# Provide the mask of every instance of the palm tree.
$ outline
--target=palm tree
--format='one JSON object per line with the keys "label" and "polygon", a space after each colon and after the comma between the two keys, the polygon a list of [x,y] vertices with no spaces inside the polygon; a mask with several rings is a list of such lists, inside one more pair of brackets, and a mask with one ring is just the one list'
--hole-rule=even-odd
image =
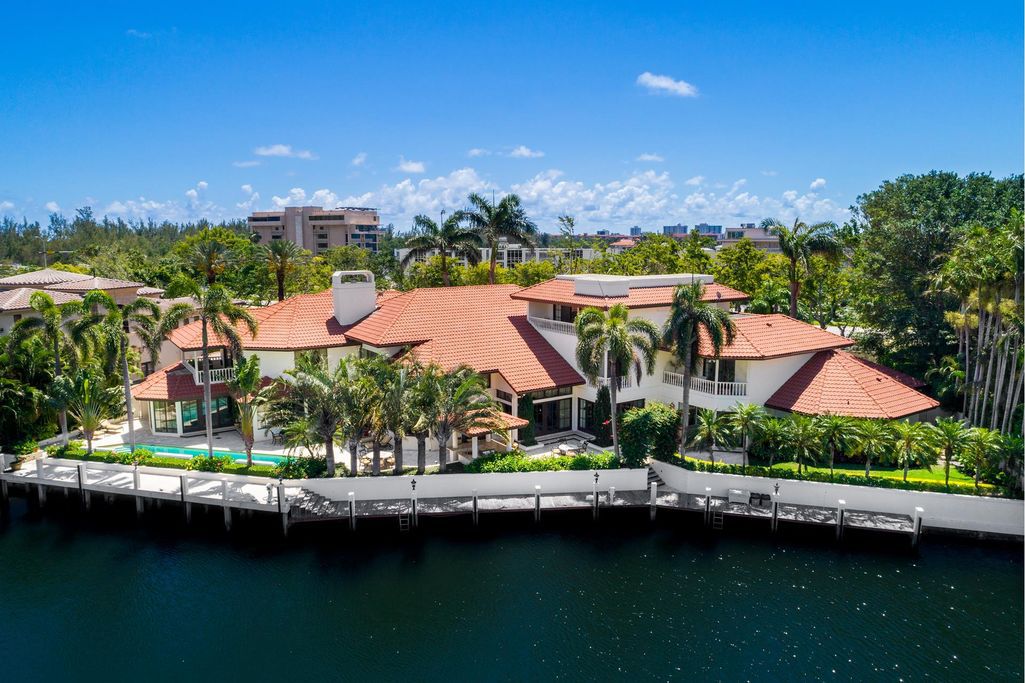
{"label": "palm tree", "polygon": [[443,373],[438,365],[423,366],[415,363],[411,369],[413,377],[409,391],[409,431],[417,439],[417,474],[423,475],[426,467],[426,443],[432,428],[438,421],[440,400],[438,379]]}
{"label": "palm tree", "polygon": [[951,462],[955,456],[959,456],[964,447],[967,434],[967,429],[962,421],[952,418],[940,418],[933,424],[929,425],[933,445],[943,456],[944,464],[945,486],[949,487],[949,476]]}
{"label": "palm tree", "polygon": [[504,432],[505,428],[499,418],[500,411],[496,402],[487,392],[487,385],[481,376],[470,367],[462,366],[452,371],[437,376],[438,413],[434,428],[435,434],[439,444],[439,471],[445,473],[448,448],[451,437],[458,432],[464,433],[475,428],[483,428],[493,432]]}
{"label": "palm tree", "polygon": [[714,464],[714,450],[717,445],[726,445],[732,432],[731,421],[724,415],[719,415],[716,410],[702,408],[698,411],[696,423],[695,434],[691,445],[704,445],[710,457],[710,461]]}
{"label": "palm tree", "polygon": [[383,378],[381,410],[382,422],[391,434],[393,445],[394,475],[401,475],[403,471],[403,441],[412,423],[413,411],[411,403],[411,389],[414,382],[409,373],[409,368],[385,363],[386,371]]}
{"label": "palm tree", "polygon": [[479,234],[473,230],[463,227],[465,217],[458,212],[450,216],[439,228],[437,223],[427,216],[422,214],[415,216],[413,220],[417,233],[406,240],[406,247],[410,250],[400,264],[404,269],[414,259],[425,256],[435,249],[440,255],[441,272],[444,286],[450,286],[450,280],[448,260],[449,255],[463,255],[470,264],[479,263],[481,238]]}
{"label": "palm tree", "polygon": [[736,328],[728,312],[710,303],[702,301],[703,283],[693,282],[686,285],[679,285],[674,292],[669,315],[663,330],[663,339],[682,367],[683,380],[682,385],[680,457],[684,456],[689,430],[690,393],[691,374],[697,359],[697,348],[701,329],[706,332],[711,343],[714,357],[718,359],[723,348],[732,344],[736,333]]}
{"label": "palm tree", "polygon": [[79,369],[73,376],[63,375],[56,378],[51,386],[50,399],[59,408],[66,411],[78,422],[87,443],[87,452],[90,456],[93,451],[92,443],[95,433],[105,420],[113,416],[120,407],[119,389],[115,387],[105,387],[102,381],[87,369]]}
{"label": "palm tree", "polygon": [[217,239],[205,238],[195,243],[185,254],[184,257],[188,265],[206,282],[207,286],[213,286],[220,275],[227,269],[231,256],[228,246]]}
{"label": "palm tree", "polygon": [[893,435],[889,424],[882,420],[874,419],[865,419],[860,422],[855,429],[855,441],[854,452],[865,457],[865,474],[866,478],[870,477],[870,467],[873,459],[879,460],[888,453],[892,445]]}
{"label": "palm tree", "polygon": [[829,459],[830,479],[832,480],[836,456],[854,436],[855,425],[852,419],[844,415],[827,414],[815,418],[824,439],[829,448]]}
{"label": "palm tree", "polygon": [[[226,288],[217,284],[202,285],[190,278],[178,277],[169,285],[168,290],[174,296],[190,296],[196,301],[195,312],[200,316],[204,406],[208,457],[213,458],[213,439],[210,368],[210,332],[214,333],[219,339],[221,346],[227,346],[235,358],[242,354],[242,342],[238,327],[243,326],[253,338],[257,335],[258,327],[256,320],[244,309],[235,304]],[[330,467],[333,471],[333,462]]]}
{"label": "palm tree", "polygon": [[903,481],[907,481],[910,466],[921,461],[928,469],[930,464],[926,457],[929,449],[929,431],[925,424],[920,422],[898,421],[892,425],[895,438],[895,457],[897,464],[903,466]]}
{"label": "palm tree", "polygon": [[472,208],[457,212],[453,215],[460,220],[466,220],[472,229],[479,237],[481,242],[490,248],[489,284],[495,284],[495,277],[499,239],[504,238],[532,246],[536,240],[537,227],[527,216],[517,195],[509,194],[496,203],[490,202],[478,193],[469,194],[468,201]]}
{"label": "palm tree", "polygon": [[769,230],[778,237],[781,252],[789,260],[788,276],[790,283],[789,316],[796,319],[798,315],[798,299],[801,283],[810,268],[810,260],[812,255],[838,256],[842,251],[842,243],[835,234],[836,224],[831,222],[823,222],[809,225],[796,218],[792,227],[788,227],[774,218],[767,218],[761,222],[761,228]]}
{"label": "palm tree", "polygon": [[654,370],[659,340],[659,331],[654,324],[644,318],[629,318],[628,308],[622,304],[615,304],[607,312],[593,307],[584,308],[576,317],[575,324],[577,336],[576,355],[577,364],[590,382],[597,385],[603,376],[607,378],[611,401],[611,424],[613,445],[616,458],[620,458],[617,418],[617,391],[621,376],[629,376],[632,367],[639,383],[643,373],[650,375]]}
{"label": "palm tree", "polygon": [[978,491],[981,471],[989,462],[991,457],[1000,452],[1002,445],[1002,440],[999,432],[982,427],[975,427],[967,430],[962,456],[963,461],[974,470],[974,482],[976,491]]}
{"label": "palm tree", "polygon": [[268,269],[275,278],[277,289],[277,301],[283,301],[285,297],[285,291],[286,277],[305,259],[305,252],[297,243],[284,239],[274,240],[262,247],[262,254],[267,263]]}
{"label": "palm tree", "polygon": [[192,314],[194,306],[185,302],[178,302],[173,304],[165,310],[160,309],[159,304],[152,314],[144,316],[134,317],[129,321],[133,332],[137,335],[148,353],[151,371],[156,370],[159,363],[161,348],[172,332],[179,327],[182,321]]}
{"label": "palm tree", "polygon": [[239,410],[239,430],[244,446],[249,467],[253,466],[252,449],[255,442],[255,425],[258,408],[264,399],[260,392],[262,384],[259,359],[258,355],[253,355],[247,358],[241,355],[236,361],[234,377],[226,382],[227,387]]}
{"label": "palm tree", "polygon": [[767,415],[766,411],[759,405],[750,403],[744,404],[738,403],[734,408],[734,412],[728,416],[733,429],[743,437],[743,466],[745,469],[749,461],[749,452],[752,443]]}
{"label": "palm tree", "polygon": [[762,422],[758,436],[758,442],[760,446],[769,452],[769,462],[768,466],[771,470],[777,454],[781,453],[788,445],[787,441],[789,425],[789,421],[787,419],[775,417],[769,417]]}
{"label": "palm tree", "polygon": [[823,435],[815,421],[811,418],[803,415],[796,414],[790,419],[786,436],[790,452],[798,465],[798,475],[803,474],[803,468],[815,464],[818,453],[822,445]]}

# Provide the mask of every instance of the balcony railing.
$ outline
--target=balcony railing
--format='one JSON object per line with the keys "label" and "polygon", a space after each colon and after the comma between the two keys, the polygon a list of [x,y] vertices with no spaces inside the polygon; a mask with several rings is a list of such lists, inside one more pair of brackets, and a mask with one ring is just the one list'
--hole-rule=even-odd
{"label": "balcony railing", "polygon": [[[691,390],[701,393],[716,396],[743,397],[747,395],[747,382],[719,382],[698,377],[691,377],[690,384]],[[663,383],[683,388],[684,377],[682,374],[664,371],[663,376]]]}
{"label": "balcony railing", "polygon": [[[210,373],[210,380],[211,384],[223,383],[234,379],[234,367],[223,367],[219,368],[211,368]],[[196,385],[204,385],[204,372],[200,370],[191,362],[186,362],[185,365],[193,375]]]}
{"label": "balcony railing", "polygon": [[[633,383],[632,376],[621,376],[617,385],[617,389],[623,389],[632,387]],[[605,377],[599,377],[593,386],[602,387],[608,386],[609,378]]]}
{"label": "balcony railing", "polygon": [[536,329],[544,331],[550,331],[565,334],[576,335],[575,325],[572,323],[532,316],[528,316],[528,320]]}

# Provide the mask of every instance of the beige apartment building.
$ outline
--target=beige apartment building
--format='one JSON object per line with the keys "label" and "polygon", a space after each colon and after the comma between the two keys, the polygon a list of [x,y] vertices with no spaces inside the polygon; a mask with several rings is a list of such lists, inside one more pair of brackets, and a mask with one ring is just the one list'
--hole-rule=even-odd
{"label": "beige apartment building", "polygon": [[317,255],[329,248],[343,246],[358,246],[376,253],[383,233],[377,210],[372,208],[346,207],[327,209],[317,206],[287,207],[279,211],[265,211],[255,212],[246,219],[251,231],[258,235],[260,243],[268,243],[274,240],[287,240],[293,242]]}

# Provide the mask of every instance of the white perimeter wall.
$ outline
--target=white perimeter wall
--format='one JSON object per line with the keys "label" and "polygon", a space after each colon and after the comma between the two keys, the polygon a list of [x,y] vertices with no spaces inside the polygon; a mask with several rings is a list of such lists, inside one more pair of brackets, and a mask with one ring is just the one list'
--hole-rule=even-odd
{"label": "white perimeter wall", "polygon": [[690,471],[670,464],[654,461],[650,464],[668,486],[686,493],[703,495],[706,487],[710,487],[713,496],[726,496],[729,489],[738,489],[758,493],[772,494],[776,483],[780,485],[779,502],[828,507],[836,507],[839,499],[846,500],[847,510],[864,510],[876,512],[914,515],[915,506],[923,508],[923,525],[950,529],[1018,535],[1025,533],[1025,502],[1017,500],[858,486]]}

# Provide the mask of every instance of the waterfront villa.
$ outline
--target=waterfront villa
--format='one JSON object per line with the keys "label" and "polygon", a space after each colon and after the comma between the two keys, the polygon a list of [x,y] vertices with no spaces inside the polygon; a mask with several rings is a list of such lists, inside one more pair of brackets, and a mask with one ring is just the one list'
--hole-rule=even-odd
{"label": "waterfront villa", "polygon": [[[244,352],[259,356],[266,383],[294,367],[297,352],[321,353],[330,366],[348,354],[374,354],[437,363],[446,369],[467,364],[486,378],[490,392],[504,412],[510,440],[503,443],[486,434],[460,435],[452,445],[465,457],[474,457],[480,448],[507,447],[527,421],[518,417],[520,402],[529,395],[534,405],[530,420],[538,437],[591,431],[598,387],[586,381],[576,366],[574,318],[583,307],[608,308],[617,303],[627,304],[633,316],[644,317],[661,326],[667,318],[674,288],[682,283],[702,282],[705,300],[731,311],[737,332],[735,341],[714,359],[708,339],[700,339],[698,368],[691,379],[691,406],[727,411],[740,402],[764,405],[770,412],[825,413],[884,418],[921,417],[937,407],[937,402],[919,392],[922,382],[846,352],[854,341],[781,314],[758,315],[741,312],[748,295],[713,281],[712,276],[684,274],[657,276],[566,275],[527,288],[511,285],[428,288],[405,292],[377,291],[371,272],[335,272],[331,289],[249,310],[260,325],[256,337],[240,330]],[[194,322],[173,331],[161,355],[161,368],[134,386],[133,394],[145,424],[155,433],[187,436],[205,431],[202,388],[200,323]],[[653,376],[622,378],[618,398],[620,411],[652,401],[679,404],[684,378],[671,353],[660,350]],[[211,370],[214,429],[232,429],[234,410],[225,383],[233,374],[233,362],[220,339],[212,338]],[[257,439],[272,438],[258,426]]]}

